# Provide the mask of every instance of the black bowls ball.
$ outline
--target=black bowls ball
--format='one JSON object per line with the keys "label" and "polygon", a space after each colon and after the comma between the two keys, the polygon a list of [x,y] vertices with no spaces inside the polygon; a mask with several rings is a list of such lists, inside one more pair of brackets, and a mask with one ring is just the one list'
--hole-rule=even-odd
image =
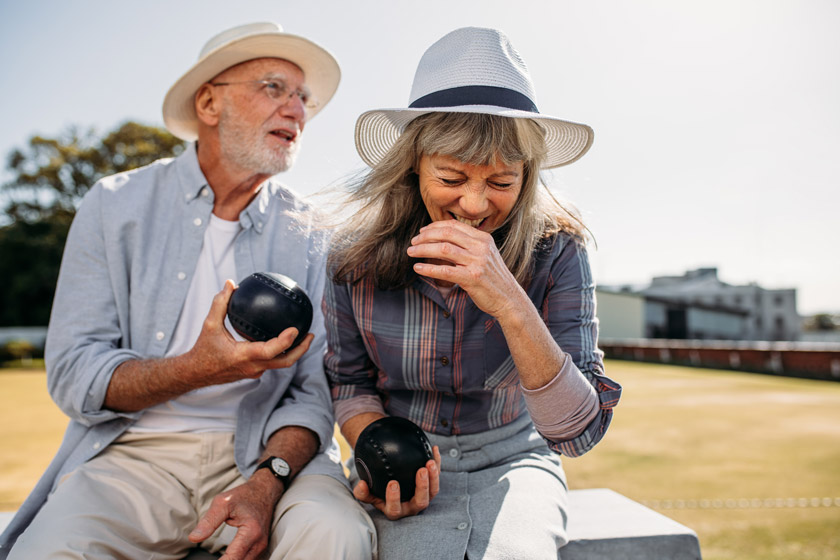
{"label": "black bowls ball", "polygon": [[310,328],[313,315],[312,304],[305,292],[295,281],[281,274],[269,272],[257,272],[244,279],[233,293],[229,302],[227,314],[232,326],[241,336],[250,341],[267,341],[277,336],[284,330],[291,327],[297,328],[300,332],[290,348],[296,346],[304,339]]}
{"label": "black bowls ball", "polygon": [[421,428],[408,419],[393,416],[382,418],[371,423],[360,434],[354,449],[356,470],[361,480],[366,482],[372,494],[384,500],[387,485],[390,480],[397,480],[400,487],[400,501],[408,501],[414,496],[417,470],[425,466],[433,456],[430,442]]}

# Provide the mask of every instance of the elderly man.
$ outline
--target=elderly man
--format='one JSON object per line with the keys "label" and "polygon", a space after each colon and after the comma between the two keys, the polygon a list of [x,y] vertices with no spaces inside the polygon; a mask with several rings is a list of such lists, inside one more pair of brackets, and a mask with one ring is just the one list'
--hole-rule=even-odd
{"label": "elderly man", "polygon": [[[269,547],[272,558],[366,558],[376,550],[374,527],[348,489],[333,437],[332,407],[322,364],[325,340],[319,302],[324,282],[324,239],[303,216],[311,215],[295,195],[270,177],[292,166],[304,126],[334,95],[341,72],[328,51],[273,24],[249,24],[223,32],[208,41],[197,62],[168,92],[162,110],[168,130],[191,143],[180,157],[101,180],[83,200],[67,242],[51,318],[46,352],[49,391],[71,420],[59,453],[0,540],[0,558],[182,558],[196,544],[231,559],[253,559]],[[311,332],[298,347],[290,348],[298,332],[292,327],[268,342],[247,342],[225,327],[227,305],[237,281],[256,271],[278,271],[296,280],[316,302]]]}

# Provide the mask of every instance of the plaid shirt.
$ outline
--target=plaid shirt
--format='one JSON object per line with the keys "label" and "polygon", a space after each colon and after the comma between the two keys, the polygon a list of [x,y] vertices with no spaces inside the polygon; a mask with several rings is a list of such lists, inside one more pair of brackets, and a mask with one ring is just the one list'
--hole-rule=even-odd
{"label": "plaid shirt", "polygon": [[[508,424],[527,411],[516,368],[498,321],[475,306],[466,292],[456,286],[445,299],[431,280],[419,276],[407,290],[378,290],[370,277],[353,284],[327,282],[323,303],[328,343],[325,366],[337,411],[353,403],[370,411],[370,396],[381,398],[385,413],[410,419],[427,431],[443,435],[475,433]],[[605,434],[622,388],[603,374],[603,354],[597,347],[597,320],[595,316],[595,291],[585,247],[562,234],[550,246],[538,251],[534,276],[527,291],[561,349],[569,354],[577,367],[596,390],[600,403],[599,413],[580,435],[566,441],[545,440],[553,451],[569,456],[579,456],[593,447]]]}

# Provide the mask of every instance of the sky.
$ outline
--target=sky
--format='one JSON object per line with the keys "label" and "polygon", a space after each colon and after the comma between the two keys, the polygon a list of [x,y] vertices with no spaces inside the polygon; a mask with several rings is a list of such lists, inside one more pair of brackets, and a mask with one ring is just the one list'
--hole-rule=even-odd
{"label": "sky", "polygon": [[545,174],[549,187],[580,210],[597,243],[591,252],[594,277],[599,284],[641,284],[658,275],[677,275],[698,267],[717,267],[721,280],[734,284],[757,283],[766,288],[797,288],[799,313],[840,312],[840,209],[840,3],[832,0],[609,0],[567,1],[426,0],[419,2],[297,0],[146,0],[138,2],[107,0],[0,0],[0,92],[0,156],[24,144],[34,133],[55,138],[73,126],[105,133],[128,119],[162,127],[161,104],[166,91],[196,60],[201,47],[213,34],[237,24],[273,20],[289,32],[310,38],[330,50],[342,65],[342,80],[335,98],[306,127],[298,164],[281,179],[301,194],[310,195],[341,184],[365,168],[353,145],[355,118],[368,109],[405,107],[416,67],[424,50],[449,31],[464,26],[496,27],[507,34],[530,69],[541,113],[591,125],[595,131],[594,146],[580,161]]}

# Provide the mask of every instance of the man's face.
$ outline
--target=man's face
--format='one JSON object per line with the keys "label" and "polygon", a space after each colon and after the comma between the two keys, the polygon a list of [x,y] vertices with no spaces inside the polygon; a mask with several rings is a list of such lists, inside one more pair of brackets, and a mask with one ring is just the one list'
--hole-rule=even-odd
{"label": "man's face", "polygon": [[[300,68],[288,61],[274,58],[264,58],[249,61],[231,68],[214,78],[210,83],[225,83],[229,85],[219,87],[223,104],[218,126],[219,141],[222,155],[232,163],[252,173],[272,175],[288,170],[293,164],[300,146],[300,136],[305,125],[306,115],[303,101],[295,92],[305,91],[304,75]],[[277,85],[284,86],[290,94],[276,98]],[[268,85],[258,81],[272,81]]]}

